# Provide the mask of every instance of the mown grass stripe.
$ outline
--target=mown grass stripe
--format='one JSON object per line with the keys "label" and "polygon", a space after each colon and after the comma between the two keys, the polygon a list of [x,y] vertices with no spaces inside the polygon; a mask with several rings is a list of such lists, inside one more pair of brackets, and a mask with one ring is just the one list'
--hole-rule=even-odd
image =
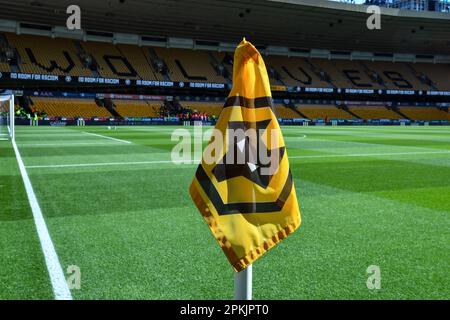
{"label": "mown grass stripe", "polygon": [[40,207],[36,196],[26,170],[18,148],[14,140],[12,142],[14,150],[29,202],[32,211],[35,224],[50,279],[52,285],[54,296],[56,300],[72,300],[72,296],[67,284],[61,265],[51,238]]}

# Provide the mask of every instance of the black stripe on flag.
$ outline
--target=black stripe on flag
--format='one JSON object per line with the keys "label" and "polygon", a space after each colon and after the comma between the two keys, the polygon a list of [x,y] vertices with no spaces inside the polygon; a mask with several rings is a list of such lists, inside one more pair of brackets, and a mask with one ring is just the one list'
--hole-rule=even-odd
{"label": "black stripe on flag", "polygon": [[228,97],[225,103],[224,108],[228,107],[237,106],[243,107],[246,108],[265,108],[270,107],[273,111],[273,101],[271,97],[261,97],[254,99],[247,98],[242,96],[231,96],[233,97]]}
{"label": "black stripe on flag", "polygon": [[219,215],[236,214],[268,213],[281,211],[291,192],[293,184],[292,181],[292,176],[290,170],[283,189],[278,198],[275,202],[235,203],[224,204],[219,193],[201,165],[197,168],[196,177],[200,184],[203,190],[207,195],[216,209]]}

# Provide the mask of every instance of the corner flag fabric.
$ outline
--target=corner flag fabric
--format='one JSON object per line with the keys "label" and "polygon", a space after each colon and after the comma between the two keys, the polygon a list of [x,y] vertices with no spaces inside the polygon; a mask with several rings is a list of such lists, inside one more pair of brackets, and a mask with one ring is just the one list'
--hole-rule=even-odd
{"label": "corner flag fabric", "polygon": [[[203,154],[202,161],[197,170],[190,188],[190,193],[192,198],[235,271],[241,271],[298,228],[301,222],[300,213],[283,137],[274,110],[267,71],[263,59],[255,47],[244,39],[237,48],[234,55],[233,86],[221,113],[211,139]],[[214,161],[206,161],[207,150],[214,145]]]}

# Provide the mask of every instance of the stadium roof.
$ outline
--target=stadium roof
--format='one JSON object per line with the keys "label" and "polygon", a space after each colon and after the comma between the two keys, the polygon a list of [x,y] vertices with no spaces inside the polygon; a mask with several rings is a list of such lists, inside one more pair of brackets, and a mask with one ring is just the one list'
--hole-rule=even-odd
{"label": "stadium roof", "polygon": [[148,0],[82,0],[78,1],[66,0],[0,0],[0,19],[15,20],[22,22],[51,25],[64,25],[67,18],[66,9],[69,5],[76,3],[82,8],[82,29],[138,34],[143,35],[187,38],[237,43],[243,36],[259,45],[284,46],[298,48],[311,48],[337,50],[345,50],[446,55],[450,54],[450,14],[430,12],[420,12],[382,8],[381,30],[367,30],[366,25],[366,6],[319,0]]}

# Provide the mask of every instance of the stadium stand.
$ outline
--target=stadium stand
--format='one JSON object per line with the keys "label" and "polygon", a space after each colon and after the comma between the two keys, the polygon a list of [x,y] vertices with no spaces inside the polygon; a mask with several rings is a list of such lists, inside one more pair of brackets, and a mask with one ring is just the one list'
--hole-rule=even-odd
{"label": "stadium stand", "polygon": [[14,50],[11,48],[7,42],[6,38],[1,34],[0,35],[0,72],[10,72],[10,68],[9,61],[13,58],[14,54]]}
{"label": "stadium stand", "polygon": [[169,71],[171,81],[180,81],[187,82],[191,81],[202,82],[209,82],[224,83],[225,81],[224,77],[219,75],[212,65],[211,60],[212,59],[208,51],[197,50],[175,49],[155,48],[156,54],[167,64]]}
{"label": "stadium stand", "polygon": [[159,115],[159,111],[160,107],[163,103],[162,101],[157,101],[135,100],[114,100],[115,110],[123,117],[156,117]]}
{"label": "stadium stand", "polygon": [[413,65],[413,67],[417,72],[421,76],[426,78],[428,77],[435,85],[436,89],[441,90],[450,91],[450,80],[449,76],[450,72],[450,65],[446,64],[438,64],[422,63],[418,63]]}
{"label": "stadium stand", "polygon": [[116,49],[133,64],[132,65],[138,73],[139,77],[143,79],[150,80],[164,80],[161,74],[156,71],[152,66],[147,52],[146,56],[146,51],[148,52],[147,48],[130,45],[119,44]]}
{"label": "stadium stand", "polygon": [[4,62],[0,62],[0,72],[10,72],[10,68],[9,64]]}
{"label": "stadium stand", "polygon": [[[230,83],[233,69],[231,53],[171,48],[153,47],[88,41],[84,42],[77,40],[31,35],[18,35],[11,33],[0,33],[0,72],[19,72],[65,76],[79,76],[166,81]],[[272,85],[322,88],[328,87],[365,89],[440,90],[450,90],[450,64],[415,63],[341,59],[333,60],[313,58],[289,57],[278,55],[265,55],[264,58]],[[280,104],[275,106],[278,117],[289,119],[306,117],[310,119],[393,119],[408,118],[412,120],[450,120],[448,112],[433,107],[410,107],[390,108],[379,106],[354,106],[339,108],[334,105],[302,105],[293,110]],[[44,111],[50,116],[77,117],[110,117],[116,113],[124,117],[158,117],[162,101],[138,101],[114,100],[115,108],[103,108],[85,99],[70,99],[34,98],[36,108]],[[218,116],[223,106],[222,102],[182,101],[181,105],[195,112]],[[172,106],[176,111],[180,108]]]}
{"label": "stadium stand", "polygon": [[111,117],[111,114],[104,108],[97,105],[94,100],[84,99],[74,99],[52,98],[47,98],[36,97],[32,98],[33,106],[38,112],[45,112],[50,117],[59,117],[78,118],[76,117],[91,118],[97,117],[106,118]]}
{"label": "stadium stand", "polygon": [[350,111],[358,116],[362,119],[368,120],[381,119],[389,119],[393,120],[403,118],[399,114],[393,111],[386,108],[387,107],[373,106],[358,106],[356,107],[352,106],[348,108]]}
{"label": "stadium stand", "polygon": [[[355,87],[355,85],[352,85],[348,79],[342,71],[342,69],[346,69],[340,64],[344,61],[334,61],[322,59],[316,59],[312,60],[317,69],[323,70],[327,73],[331,80],[331,82],[334,86],[342,88]],[[357,71],[357,70],[353,65],[351,69]],[[351,63],[348,60],[347,65]],[[366,87],[368,86],[363,86]]]}
{"label": "stadium stand", "polygon": [[275,105],[276,114],[278,118],[283,118],[287,119],[300,118],[300,115],[291,109],[282,105]]}
{"label": "stadium stand", "polygon": [[212,115],[219,116],[220,113],[222,109],[224,103],[222,102],[210,102],[188,101],[181,101],[181,105],[186,108],[188,108],[195,112],[203,113],[207,113],[208,115]]}
{"label": "stadium stand", "polygon": [[[302,114],[309,119],[314,120],[355,119],[355,116],[365,120],[372,120],[383,119],[398,120],[404,118],[401,114],[403,114],[412,120],[426,121],[439,120],[450,120],[450,113],[439,109],[435,107],[399,107],[400,114],[386,107],[376,106],[349,106],[348,111],[339,108],[333,105],[307,105],[297,106],[298,113],[291,109],[281,104],[275,105],[277,117],[287,119],[302,118]],[[93,100],[83,99],[42,98],[34,97],[32,107],[40,113],[44,112],[50,117],[60,117],[75,118],[79,117],[90,118],[98,117],[105,118],[111,117],[111,113],[105,108],[99,107]],[[129,100],[114,100],[115,110],[123,117],[158,117],[161,105],[165,102],[161,101]],[[181,101],[182,106],[191,110],[197,113],[205,113],[211,116],[219,116],[222,109],[223,103],[217,102]]]}
{"label": "stadium stand", "polygon": [[213,66],[216,70],[218,74],[223,76],[226,81],[227,82],[231,82],[232,75],[233,71],[233,58],[231,54],[230,53],[218,52],[210,52],[210,56],[212,57]]}
{"label": "stadium stand", "polygon": [[[116,78],[137,79],[139,76],[134,66],[130,62],[127,57],[123,56],[117,47],[109,43],[91,42],[83,42],[82,47],[87,54],[93,57],[95,67],[100,76],[107,78]],[[134,64],[139,65],[139,62],[133,61]]]}
{"label": "stadium stand", "polygon": [[26,35],[18,35],[10,33],[6,33],[6,38],[9,44],[16,49],[19,56],[19,67],[22,72],[29,73],[43,74],[81,76],[92,76],[92,72],[88,68],[84,67],[77,53],[74,41],[67,39],[53,39],[49,37]]}
{"label": "stadium stand", "polygon": [[[76,40],[30,35],[5,34],[0,34],[0,45],[16,49],[19,57],[18,66],[22,72],[30,73],[79,76],[99,76],[111,78],[158,80],[193,82],[206,82],[229,83],[232,72],[231,55],[228,53],[186,49],[141,47],[130,45],[95,42],[81,42]],[[335,60],[277,56],[264,56],[272,85],[279,85],[313,87],[324,87],[390,89],[421,90],[450,90],[450,81],[446,75],[450,72],[450,65],[444,64],[367,61],[352,61],[343,59]],[[10,64],[0,59],[0,71],[7,72],[11,70]]]}
{"label": "stadium stand", "polygon": [[310,64],[308,64],[306,59],[291,57],[288,58],[280,56],[265,56],[266,66],[274,68],[277,72],[281,80],[282,84],[290,86],[320,87],[328,87],[331,85],[326,81],[320,79],[320,70],[314,70],[314,67]]}
{"label": "stadium stand", "polygon": [[305,105],[303,106],[298,106],[296,109],[307,117],[312,120],[321,119],[325,120],[340,119],[351,119],[356,118],[344,110],[340,109],[333,105]]}
{"label": "stadium stand", "polygon": [[435,107],[399,107],[399,109],[403,114],[407,115],[410,119],[417,120],[431,121],[432,120],[450,120],[450,114]]}
{"label": "stadium stand", "polygon": [[376,61],[374,62],[366,63],[366,65],[370,67],[370,69],[375,71],[384,81],[388,89],[418,90],[425,90],[429,89],[417,79],[410,68],[404,63],[398,62],[400,63],[384,62]]}

